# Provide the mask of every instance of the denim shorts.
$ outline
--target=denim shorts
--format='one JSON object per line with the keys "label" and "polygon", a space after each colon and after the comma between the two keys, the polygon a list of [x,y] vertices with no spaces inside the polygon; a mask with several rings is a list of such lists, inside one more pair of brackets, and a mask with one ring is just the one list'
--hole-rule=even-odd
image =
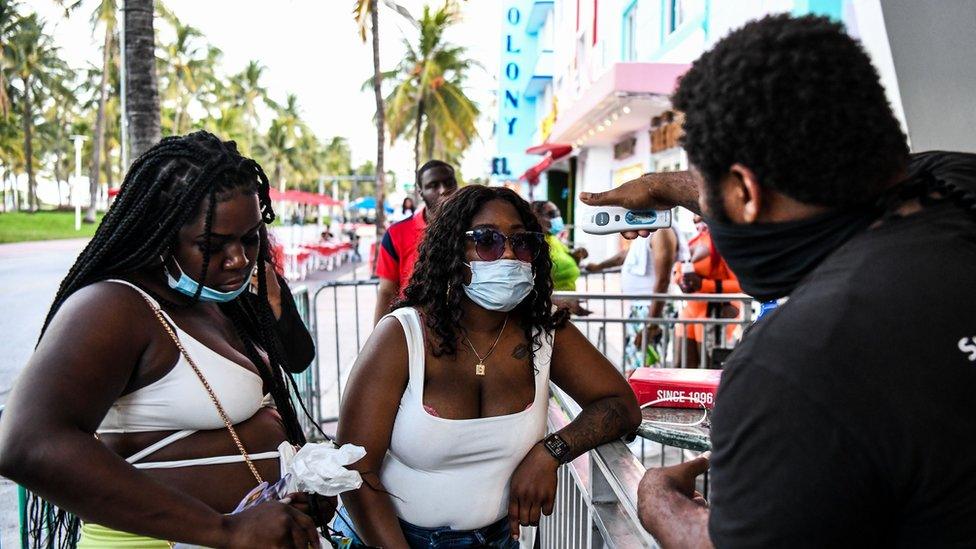
{"label": "denim shorts", "polygon": [[[413,549],[474,548],[480,548],[485,547],[503,549],[518,549],[519,543],[511,538],[508,519],[504,518],[494,523],[475,530],[457,531],[447,527],[433,528],[423,528],[400,520],[400,525],[409,546]],[[340,508],[336,515],[333,526],[336,531],[352,539],[357,542],[361,543],[352,526],[352,522],[345,508]]]}

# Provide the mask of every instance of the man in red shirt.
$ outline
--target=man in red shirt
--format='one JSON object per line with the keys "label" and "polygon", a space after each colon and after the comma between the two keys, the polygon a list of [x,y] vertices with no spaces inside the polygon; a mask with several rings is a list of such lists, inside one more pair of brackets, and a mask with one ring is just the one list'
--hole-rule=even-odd
{"label": "man in red shirt", "polygon": [[436,214],[438,206],[442,200],[457,190],[458,186],[453,166],[439,160],[431,160],[421,166],[417,174],[417,180],[425,206],[409,218],[394,224],[388,229],[383,238],[378,253],[376,272],[379,282],[374,320],[374,325],[389,311],[390,307],[408,283],[415,263],[417,249],[431,216]]}

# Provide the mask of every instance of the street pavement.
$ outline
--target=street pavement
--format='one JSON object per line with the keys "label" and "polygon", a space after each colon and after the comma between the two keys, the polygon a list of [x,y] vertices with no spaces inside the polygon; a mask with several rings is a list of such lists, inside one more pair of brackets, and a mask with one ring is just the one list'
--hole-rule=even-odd
{"label": "street pavement", "polygon": [[[86,243],[85,239],[0,244],[0,330],[4,348],[0,356],[0,407],[4,404],[16,377],[28,360],[36,343],[44,319],[61,281]],[[16,488],[9,480],[0,478],[0,538],[3,546],[14,547],[19,545]]]}
{"label": "street pavement", "polygon": [[5,403],[16,376],[28,360],[36,343],[42,324],[60,283],[86,243],[87,239],[76,239],[8,244],[0,245],[0,333],[2,337],[4,350],[0,355],[0,407]]}

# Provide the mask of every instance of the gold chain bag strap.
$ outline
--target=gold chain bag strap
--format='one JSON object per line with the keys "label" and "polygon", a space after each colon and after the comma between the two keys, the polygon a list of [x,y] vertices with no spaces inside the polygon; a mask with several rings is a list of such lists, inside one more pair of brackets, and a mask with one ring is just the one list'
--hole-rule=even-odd
{"label": "gold chain bag strap", "polygon": [[252,462],[248,453],[244,447],[229,417],[220,403],[215,393],[205,377],[192,358],[183,346],[169,322],[165,319],[159,307],[139,292],[143,298],[150,306],[162,326],[172,339],[180,352],[191,367],[203,385],[230,435],[255,479],[260,483],[265,482]]}

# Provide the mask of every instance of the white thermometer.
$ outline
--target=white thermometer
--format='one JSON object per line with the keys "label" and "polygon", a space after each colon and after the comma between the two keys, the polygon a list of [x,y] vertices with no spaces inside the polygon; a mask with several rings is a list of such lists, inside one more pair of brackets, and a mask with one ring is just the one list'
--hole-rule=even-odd
{"label": "white thermometer", "polygon": [[671,210],[631,210],[620,207],[597,207],[590,209],[586,212],[582,226],[583,231],[590,234],[605,235],[627,231],[650,230],[672,227]]}

